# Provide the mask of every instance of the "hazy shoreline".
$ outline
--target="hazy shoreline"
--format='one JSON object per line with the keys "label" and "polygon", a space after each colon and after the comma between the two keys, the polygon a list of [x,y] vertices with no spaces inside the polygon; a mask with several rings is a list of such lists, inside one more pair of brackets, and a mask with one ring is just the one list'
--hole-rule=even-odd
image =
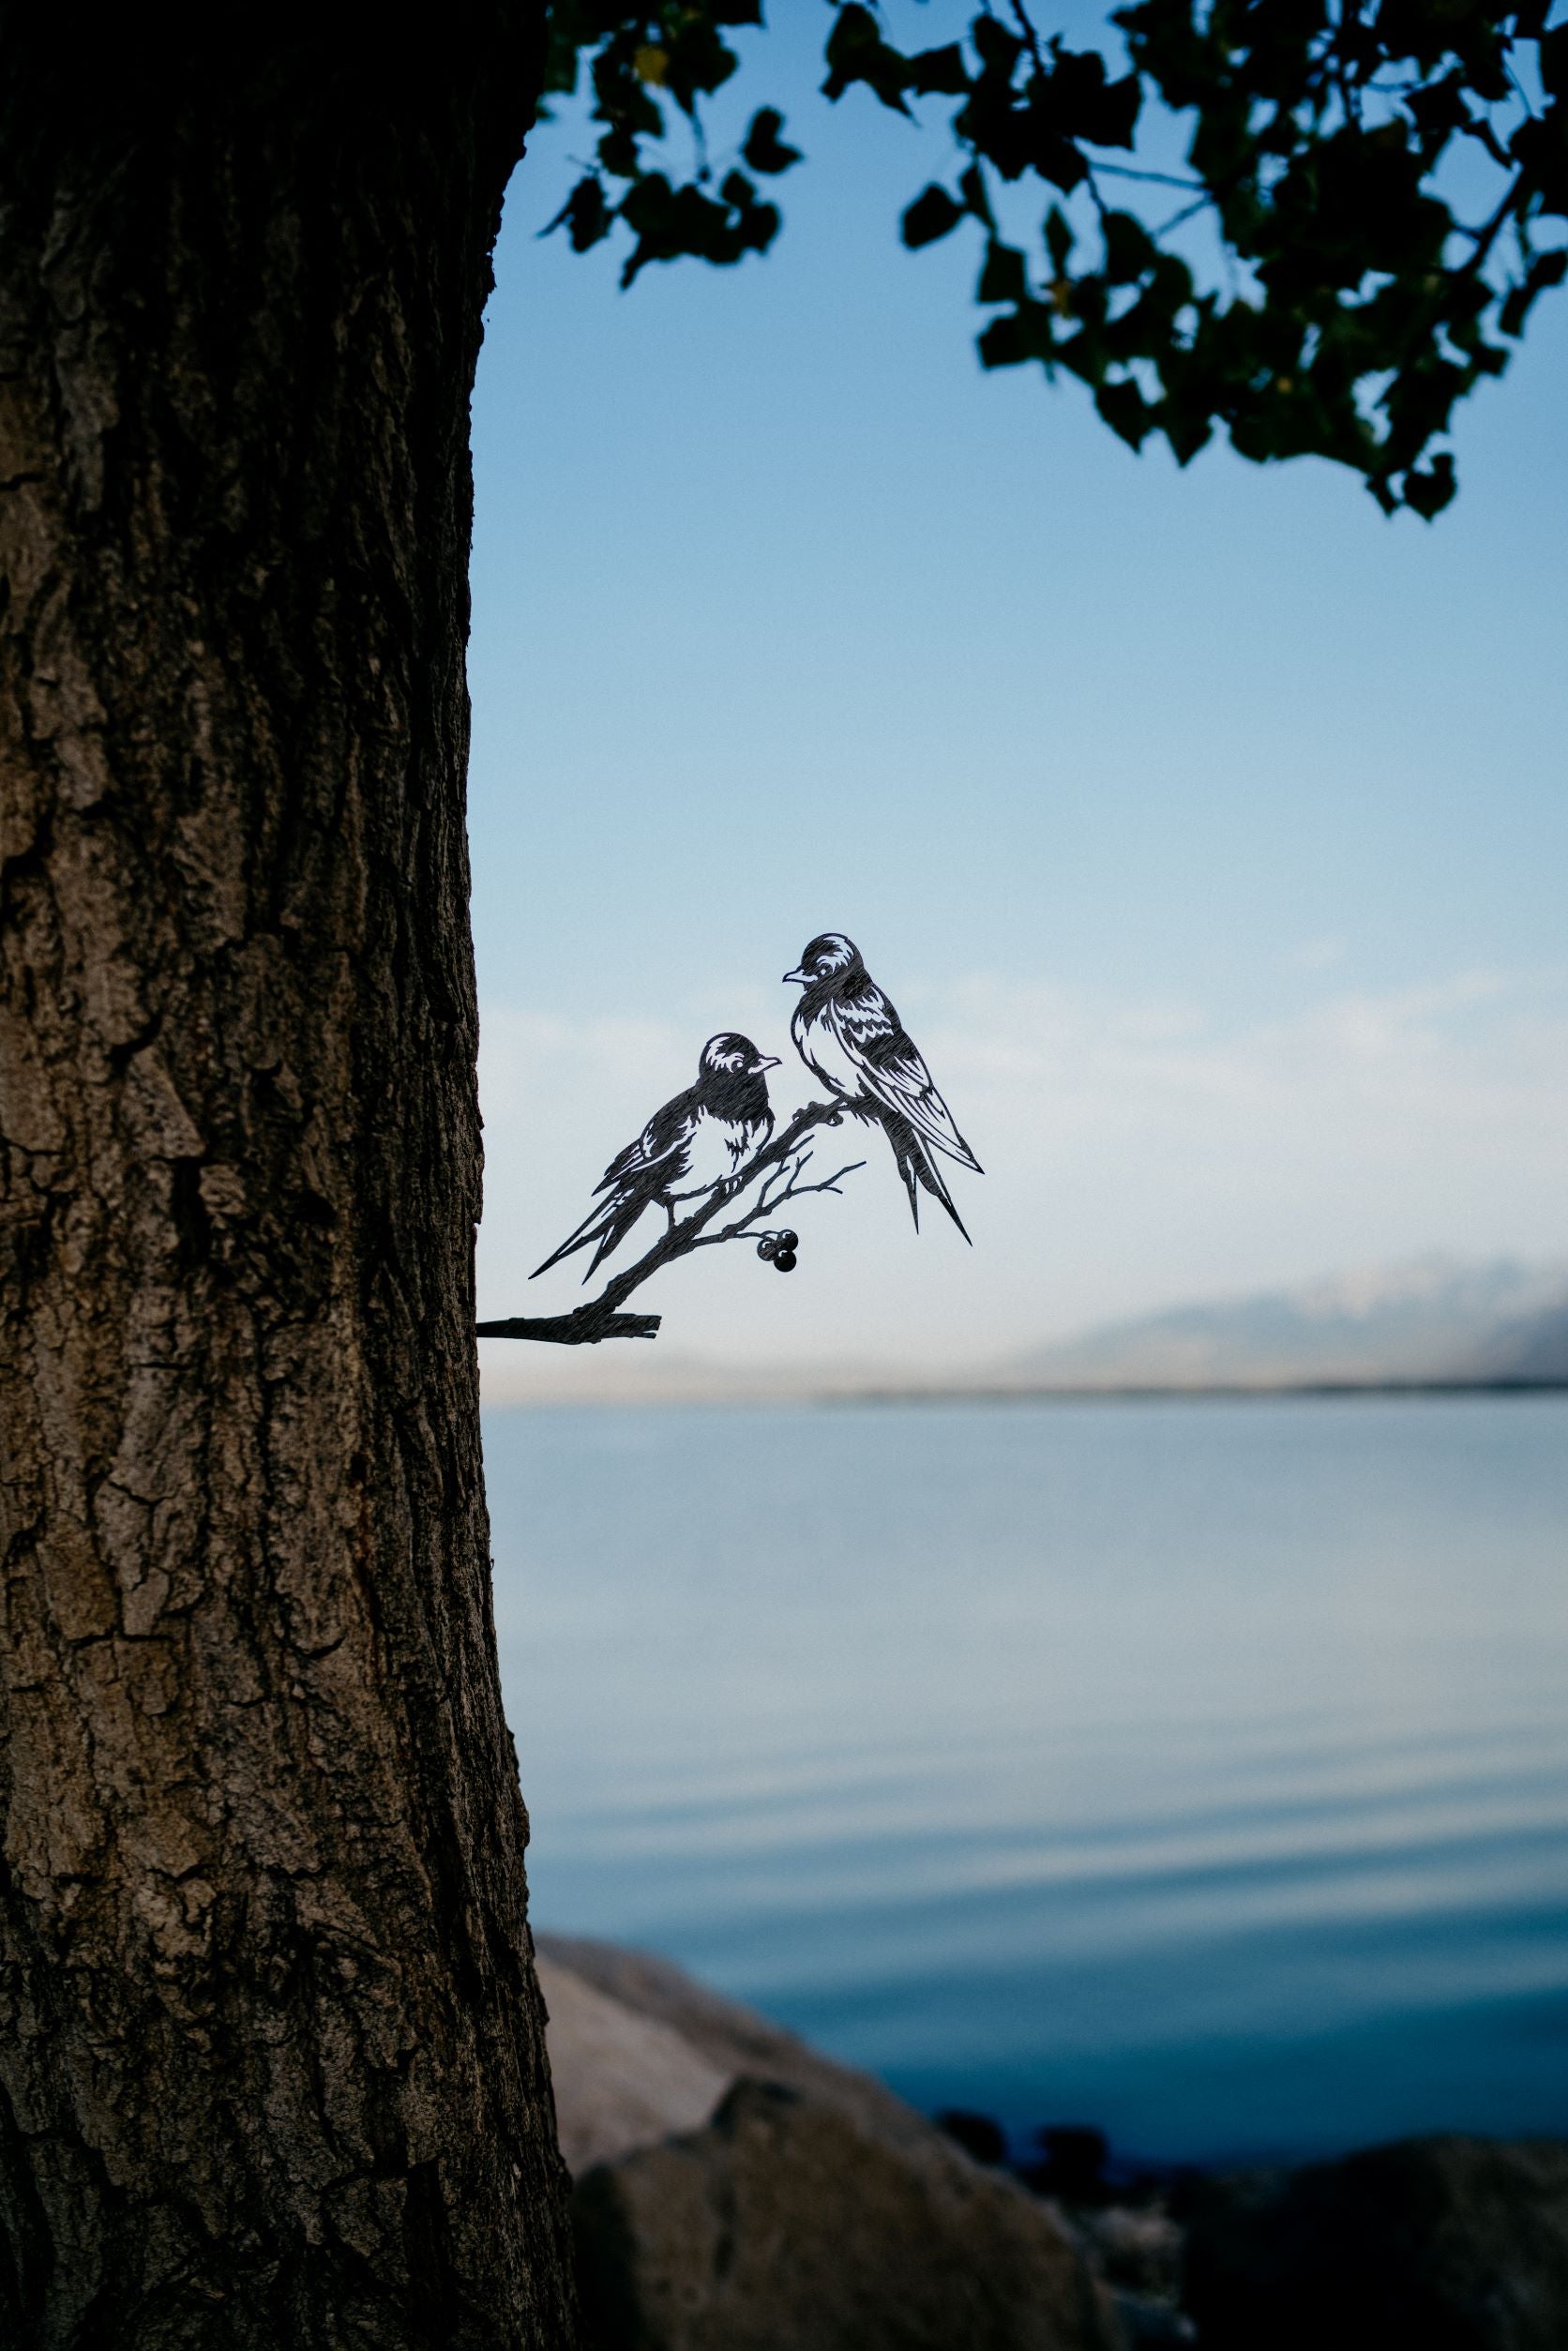
{"label": "hazy shoreline", "polygon": [[678,1389],[546,1391],[486,1394],[482,1381],[481,1401],[485,1410],[589,1406],[600,1409],[749,1407],[792,1405],[819,1407],[875,1404],[1008,1404],[1051,1402],[1192,1401],[1529,1396],[1568,1394],[1568,1379],[1494,1379],[1242,1382],[1187,1385],[1153,1382],[1115,1385],[979,1386],[963,1384],[766,1387],[738,1389],[734,1381]]}
{"label": "hazy shoreline", "polygon": [[1307,1285],[1171,1306],[1134,1319],[1104,1323],[1018,1351],[962,1345],[899,1347],[883,1333],[862,1349],[824,1333],[812,1352],[735,1359],[667,1332],[656,1346],[537,1353],[537,1338],[486,1339],[482,1360],[486,1403],[728,1403],[1275,1397],[1468,1396],[1552,1394],[1568,1390],[1568,1262],[1422,1260],[1326,1277]]}

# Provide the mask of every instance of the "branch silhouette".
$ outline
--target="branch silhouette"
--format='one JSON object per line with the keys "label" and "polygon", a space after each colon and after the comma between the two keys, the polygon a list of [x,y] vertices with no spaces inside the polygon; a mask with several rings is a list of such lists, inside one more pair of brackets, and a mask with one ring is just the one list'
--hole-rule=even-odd
{"label": "branch silhouette", "polygon": [[[761,1222],[793,1200],[814,1193],[838,1192],[842,1179],[867,1163],[848,1163],[828,1177],[810,1182],[802,1180],[814,1153],[805,1138],[821,1127],[839,1125],[846,1112],[842,1103],[815,1103],[807,1105],[731,1178],[716,1187],[686,1217],[672,1220],[664,1235],[635,1263],[609,1279],[597,1296],[569,1314],[548,1317],[515,1317],[476,1324],[477,1336],[533,1340],[567,1345],[596,1344],[606,1338],[653,1338],[660,1328],[660,1316],[621,1311],[626,1301],[655,1274],[695,1250],[748,1237]],[[755,1202],[746,1213],[711,1230],[722,1211],[738,1201],[755,1184],[761,1185]]]}

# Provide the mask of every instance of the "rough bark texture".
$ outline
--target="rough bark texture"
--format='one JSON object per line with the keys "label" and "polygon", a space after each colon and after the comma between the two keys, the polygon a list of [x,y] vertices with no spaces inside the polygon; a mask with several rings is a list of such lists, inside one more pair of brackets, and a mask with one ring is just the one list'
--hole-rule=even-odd
{"label": "rough bark texture", "polygon": [[361,48],[330,7],[241,12],[159,45],[158,12],[127,11],[116,55],[100,13],[13,8],[0,48],[0,2341],[20,2346],[563,2345],[572,2335],[565,2204],[524,1906],[525,1818],[498,1693],[477,1427],[471,1260],[480,1173],[463,806],[470,394],[501,195],[529,116],[539,9],[457,8]]}

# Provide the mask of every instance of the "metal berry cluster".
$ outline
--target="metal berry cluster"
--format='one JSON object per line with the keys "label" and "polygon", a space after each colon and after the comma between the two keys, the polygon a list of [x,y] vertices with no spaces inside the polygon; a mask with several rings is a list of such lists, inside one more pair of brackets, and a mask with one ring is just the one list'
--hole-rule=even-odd
{"label": "metal berry cluster", "polygon": [[787,1273],[794,1270],[797,1262],[798,1236],[793,1230],[765,1230],[758,1240],[757,1253],[760,1258],[773,1263],[776,1271]]}
{"label": "metal berry cluster", "polygon": [[[858,84],[902,115],[934,100],[959,151],[950,183],[927,186],[903,213],[904,244],[922,248],[966,223],[983,247],[976,298],[991,314],[978,339],[987,368],[1033,363],[1079,378],[1109,428],[1135,448],[1161,434],[1184,465],[1219,430],[1259,462],[1314,453],[1357,471],[1386,511],[1403,505],[1430,520],[1455,494],[1453,456],[1440,447],[1457,402],[1484,378],[1502,373],[1537,297],[1568,276],[1568,28],[1545,0],[1136,0],[1108,15],[1104,47],[1078,51],[1041,30],[1027,0],[981,0],[960,42],[905,50],[889,34],[898,9],[832,0],[822,90],[833,100]],[[800,160],[776,107],[758,110],[731,159],[709,158],[701,108],[737,70],[730,32],[761,23],[761,0],[674,0],[630,9],[613,0],[556,0],[550,10],[550,87],[570,92],[588,60],[597,154],[553,221],[583,251],[623,225],[634,237],[622,279],[685,254],[728,264],[772,243],[780,217],[755,184]],[[693,167],[670,175],[666,100],[690,128]],[[1018,196],[1046,190],[1045,212],[1018,220]]]}

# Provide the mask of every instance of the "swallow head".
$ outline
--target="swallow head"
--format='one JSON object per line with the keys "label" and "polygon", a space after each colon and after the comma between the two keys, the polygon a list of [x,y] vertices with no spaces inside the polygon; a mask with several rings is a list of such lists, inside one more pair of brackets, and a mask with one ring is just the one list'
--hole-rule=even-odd
{"label": "swallow head", "polygon": [[784,980],[808,986],[832,981],[861,965],[861,957],[853,942],[842,933],[823,933],[813,939],[803,953],[799,967],[783,974]]}
{"label": "swallow head", "polygon": [[721,1032],[708,1040],[702,1050],[699,1066],[699,1078],[752,1078],[779,1065],[777,1058],[761,1054],[752,1041],[738,1032]]}

